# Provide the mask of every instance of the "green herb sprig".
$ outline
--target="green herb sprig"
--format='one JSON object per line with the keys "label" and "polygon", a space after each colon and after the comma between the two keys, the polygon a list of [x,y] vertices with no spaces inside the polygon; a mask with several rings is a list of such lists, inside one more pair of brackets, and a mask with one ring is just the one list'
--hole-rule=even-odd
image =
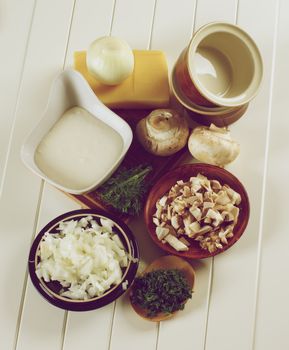
{"label": "green herb sprig", "polygon": [[129,168],[122,167],[103,185],[99,189],[100,196],[103,201],[111,205],[120,212],[128,214],[135,215],[139,214],[142,208],[143,204],[144,197],[147,191],[149,185],[145,178],[153,168],[150,166],[143,165],[139,165],[135,167]]}
{"label": "green herb sprig", "polygon": [[170,314],[178,310],[182,310],[184,307],[184,302],[188,299],[192,297],[192,291],[181,271],[176,269],[172,269],[168,270],[156,270],[148,273],[141,277],[136,278],[133,287],[131,298],[131,303],[138,305],[142,308],[148,311],[147,317],[153,317],[160,313]]}

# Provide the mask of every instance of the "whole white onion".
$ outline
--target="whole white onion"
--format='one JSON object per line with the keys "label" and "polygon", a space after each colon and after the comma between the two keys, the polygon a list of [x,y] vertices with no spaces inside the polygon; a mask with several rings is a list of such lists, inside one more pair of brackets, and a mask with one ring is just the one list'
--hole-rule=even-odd
{"label": "whole white onion", "polygon": [[134,67],[134,56],[132,51],[127,42],[116,37],[106,36],[107,37],[102,37],[94,41],[90,46],[87,51],[86,61],[88,70],[97,80],[106,85],[115,85],[122,82],[132,74]]}

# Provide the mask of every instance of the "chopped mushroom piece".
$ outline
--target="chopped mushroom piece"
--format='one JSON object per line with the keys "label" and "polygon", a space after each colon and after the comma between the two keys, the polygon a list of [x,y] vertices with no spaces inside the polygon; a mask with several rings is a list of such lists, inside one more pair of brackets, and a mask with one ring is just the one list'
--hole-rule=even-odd
{"label": "chopped mushroom piece", "polygon": [[202,213],[200,209],[198,208],[193,209],[195,210],[190,210],[191,214],[194,216],[197,221],[200,221],[202,217]]}
{"label": "chopped mushroom piece", "polygon": [[171,217],[171,224],[173,228],[177,230],[181,225],[182,220],[181,220],[180,216],[176,215],[175,215]]}
{"label": "chopped mushroom piece", "polygon": [[162,211],[162,207],[157,203],[156,205],[157,209],[155,215],[156,218],[160,219],[161,217]]}
{"label": "chopped mushroom piece", "polygon": [[189,225],[190,230],[194,233],[196,233],[200,231],[201,227],[199,223],[199,222],[196,221],[192,223]]}
{"label": "chopped mushroom piece", "polygon": [[222,185],[218,180],[210,180],[199,173],[196,177],[191,177],[189,181],[179,180],[156,204],[156,212],[153,218],[153,222],[156,226],[156,234],[159,240],[165,244],[169,244],[175,249],[179,251],[184,251],[188,249],[190,242],[187,238],[198,241],[201,248],[213,252],[219,249],[223,249],[224,245],[228,244],[228,240],[233,236],[234,227],[238,220],[240,210],[238,206],[241,200],[241,195],[226,185]]}
{"label": "chopped mushroom piece", "polygon": [[168,228],[164,227],[162,227],[158,226],[156,229],[156,234],[159,240],[161,240],[165,238],[165,236],[169,234],[170,230]]}
{"label": "chopped mushroom piece", "polygon": [[214,203],[212,202],[207,202],[207,201],[203,203],[203,209],[213,208],[214,207]]}
{"label": "chopped mushroom piece", "polygon": [[190,212],[186,212],[183,216],[183,222],[184,226],[188,226],[189,225],[193,222],[196,221],[194,217]]}
{"label": "chopped mushroom piece", "polygon": [[183,228],[179,228],[177,231],[177,236],[179,236],[185,234],[185,230]]}
{"label": "chopped mushroom piece", "polygon": [[180,251],[187,251],[189,248],[177,238],[174,236],[170,234],[164,238],[166,242],[168,242],[175,250]]}
{"label": "chopped mushroom piece", "polygon": [[184,201],[177,201],[173,206],[174,211],[178,213],[179,213],[183,212],[186,206]]}
{"label": "chopped mushroom piece", "polygon": [[191,245],[189,241],[185,239],[187,238],[183,237],[180,237],[179,240],[180,241],[185,245],[188,247]]}
{"label": "chopped mushroom piece", "polygon": [[223,221],[223,217],[222,216],[219,212],[212,209],[209,209],[207,213],[206,217],[214,220],[213,223],[213,224],[215,227],[220,225]]}
{"label": "chopped mushroom piece", "polygon": [[226,231],[221,230],[219,233],[219,237],[222,243],[226,244],[228,243],[227,240],[226,235]]}
{"label": "chopped mushroom piece", "polygon": [[193,190],[196,194],[202,187],[202,186],[198,184],[193,184],[192,187]]}
{"label": "chopped mushroom piece", "polygon": [[234,216],[231,212],[223,211],[222,214],[221,214],[224,220],[224,221],[228,222],[229,221],[234,221]]}
{"label": "chopped mushroom piece", "polygon": [[218,195],[216,201],[217,204],[225,205],[231,202],[231,200],[227,193],[227,192],[221,190],[221,191],[218,192]]}
{"label": "chopped mushroom piece", "polygon": [[189,186],[184,186],[183,190],[182,191],[183,195],[186,197],[192,196],[191,195],[191,191]]}
{"label": "chopped mushroom piece", "polygon": [[203,223],[210,224],[212,223],[212,219],[207,217],[205,217],[203,221],[205,222]]}
{"label": "chopped mushroom piece", "polygon": [[210,182],[211,181],[208,180],[204,181],[203,186],[208,192],[211,192],[212,191]]}
{"label": "chopped mushroom piece", "polygon": [[160,222],[158,218],[154,217],[153,218],[153,222],[156,226],[160,226]]}
{"label": "chopped mushroom piece", "polygon": [[227,185],[224,185],[224,188],[233,203],[231,204],[234,204],[239,205],[241,202],[241,198],[240,194],[235,191]]}
{"label": "chopped mushroom piece", "polygon": [[163,196],[159,201],[160,206],[164,207],[166,203],[168,197],[167,196]]}
{"label": "chopped mushroom piece", "polygon": [[213,190],[220,190],[222,187],[219,181],[215,180],[211,180],[211,186]]}
{"label": "chopped mushroom piece", "polygon": [[197,231],[198,235],[202,235],[207,233],[211,231],[212,231],[212,227],[208,225],[203,226],[198,232]]}
{"label": "chopped mushroom piece", "polygon": [[168,206],[167,211],[167,219],[171,220],[172,216],[172,207],[170,206]]}
{"label": "chopped mushroom piece", "polygon": [[239,215],[239,208],[237,207],[233,207],[231,211],[232,216],[233,214],[234,219],[234,223],[236,223]]}

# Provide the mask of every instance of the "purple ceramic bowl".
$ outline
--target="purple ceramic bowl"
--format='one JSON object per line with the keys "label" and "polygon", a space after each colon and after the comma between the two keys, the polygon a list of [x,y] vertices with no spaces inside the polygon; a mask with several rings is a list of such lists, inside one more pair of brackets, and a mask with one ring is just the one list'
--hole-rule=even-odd
{"label": "purple ceramic bowl", "polygon": [[[131,285],[135,277],[137,271],[139,258],[139,252],[136,240],[128,226],[113,216],[94,209],[82,209],[69,212],[57,217],[47,224],[39,233],[36,237],[31,247],[30,251],[28,264],[29,274],[33,284],[40,294],[51,304],[62,309],[73,311],[87,311],[96,309],[104,306],[112,302],[122,295],[126,291],[121,284],[126,281],[127,288]],[[122,281],[117,285],[113,286],[100,297],[96,297],[86,300],[74,300],[59,295],[61,289],[64,289],[58,281],[46,282],[42,279],[39,279],[36,274],[36,267],[39,261],[37,254],[41,240],[46,232],[53,234],[61,221],[78,220],[89,215],[92,216],[95,221],[99,222],[100,217],[110,218],[115,223],[114,228],[114,232],[117,233],[125,248],[128,253],[133,259],[129,261],[129,263],[127,267],[123,269]]]}

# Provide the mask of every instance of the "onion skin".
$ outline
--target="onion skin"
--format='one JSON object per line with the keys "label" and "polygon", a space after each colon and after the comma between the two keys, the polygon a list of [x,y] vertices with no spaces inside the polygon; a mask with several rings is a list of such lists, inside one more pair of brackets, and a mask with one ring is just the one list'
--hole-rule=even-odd
{"label": "onion skin", "polygon": [[107,36],[108,37],[102,37],[92,42],[87,51],[86,62],[89,73],[95,77],[100,82],[107,85],[116,85],[121,83],[133,73],[134,65],[134,56],[132,51],[127,42],[119,38]]}

